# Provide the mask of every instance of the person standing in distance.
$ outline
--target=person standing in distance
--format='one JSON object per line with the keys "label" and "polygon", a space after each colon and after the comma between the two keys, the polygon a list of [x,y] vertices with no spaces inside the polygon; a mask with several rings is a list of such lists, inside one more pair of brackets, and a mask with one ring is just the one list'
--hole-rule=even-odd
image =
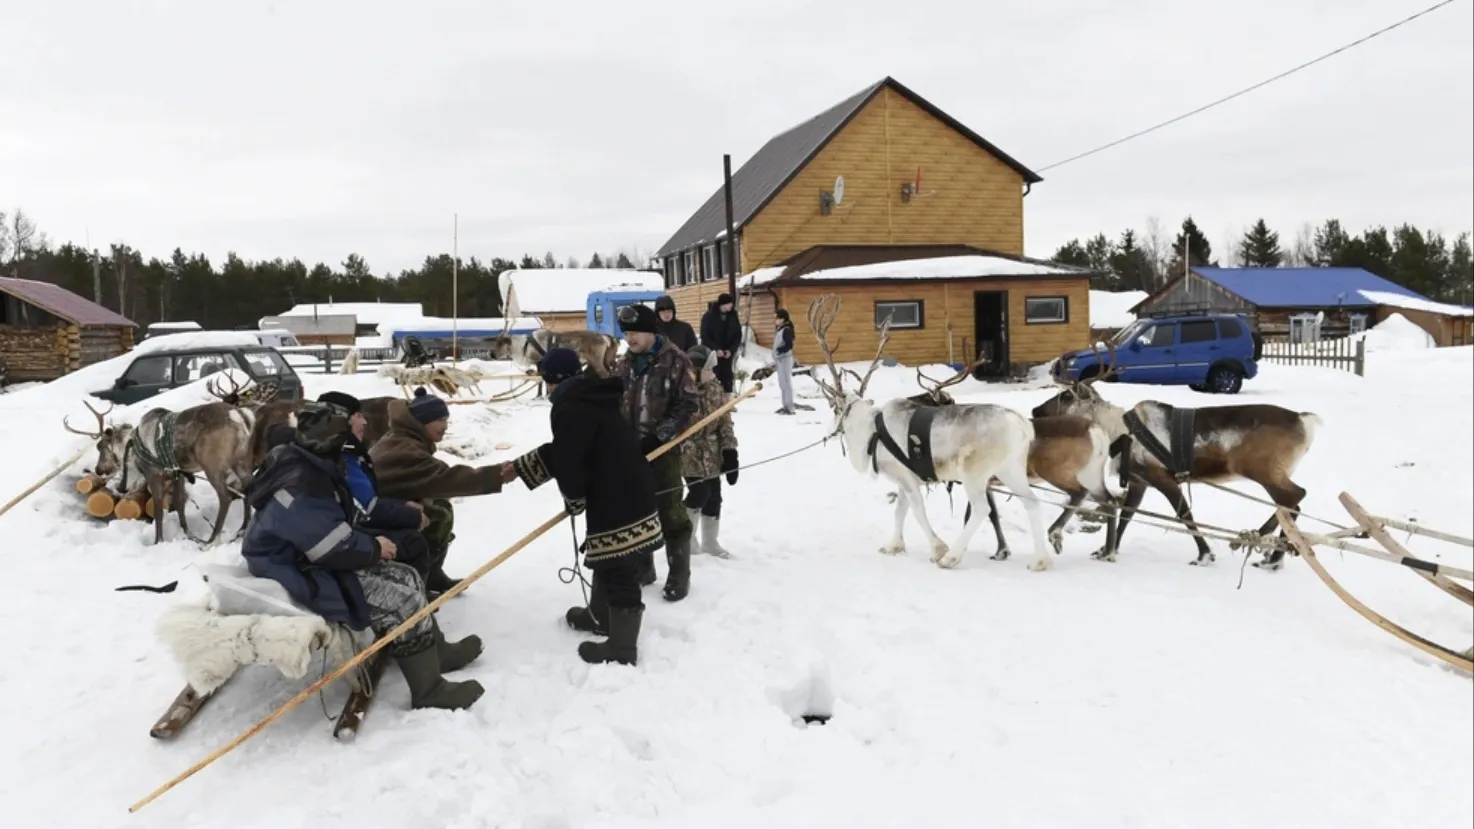
{"label": "person standing in distance", "polygon": [[796,411],[792,383],[794,364],[794,327],[788,311],[781,308],[776,311],[776,326],[773,351],[776,372],[778,379],[782,404],[776,414],[785,415],[795,415]]}
{"label": "person standing in distance", "polygon": [[691,326],[684,321],[677,318],[677,312],[674,299],[668,295],[663,295],[655,300],[655,309],[660,322],[659,326],[661,334],[683,351],[688,352],[699,343]]}
{"label": "person standing in distance", "polygon": [[742,329],[731,293],[721,293],[702,316],[700,343],[718,355],[715,371],[725,393],[730,396],[734,389],[734,361],[742,341]]}

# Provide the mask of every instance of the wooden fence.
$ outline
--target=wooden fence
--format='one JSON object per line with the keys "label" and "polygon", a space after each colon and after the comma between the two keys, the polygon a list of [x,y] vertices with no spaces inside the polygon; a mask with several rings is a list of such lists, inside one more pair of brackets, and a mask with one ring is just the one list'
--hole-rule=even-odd
{"label": "wooden fence", "polygon": [[1264,340],[1261,361],[1282,365],[1330,367],[1354,372],[1358,376],[1365,376],[1365,339],[1336,338],[1328,340],[1294,343],[1287,340]]}

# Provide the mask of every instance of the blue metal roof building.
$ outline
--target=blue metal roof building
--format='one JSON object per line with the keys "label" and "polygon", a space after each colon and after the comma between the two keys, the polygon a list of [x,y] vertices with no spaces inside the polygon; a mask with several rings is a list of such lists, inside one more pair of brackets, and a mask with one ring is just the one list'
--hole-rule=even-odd
{"label": "blue metal roof building", "polygon": [[1306,268],[1226,268],[1201,267],[1191,269],[1194,273],[1255,306],[1285,308],[1370,307],[1378,305],[1360,294],[1363,290],[1395,294],[1416,299],[1428,299],[1419,294],[1363,269],[1346,267]]}

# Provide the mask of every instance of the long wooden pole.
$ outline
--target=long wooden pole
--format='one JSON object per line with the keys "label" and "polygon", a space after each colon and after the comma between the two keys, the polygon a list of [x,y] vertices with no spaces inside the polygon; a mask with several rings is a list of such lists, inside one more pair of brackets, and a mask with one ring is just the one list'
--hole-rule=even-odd
{"label": "long wooden pole", "polygon": [[81,459],[92,447],[88,446],[80,449],[73,455],[50,473],[22,492],[14,497],[2,507],[0,507],[0,516],[2,516],[12,508],[17,505],[47,483],[52,480],[72,466],[75,462]]}
{"label": "long wooden pole", "polygon": [[[545,533],[559,524],[568,514],[561,510],[557,515],[550,518],[393,629],[379,638],[336,669],[305,689],[227,744],[129,807],[129,812],[134,813],[243,743],[320,690],[366,660],[412,628],[442,605]],[[679,444],[727,412],[741,401],[761,390],[763,384],[757,383],[744,393],[734,398],[695,423],[678,436],[647,455],[647,460],[652,461]]]}

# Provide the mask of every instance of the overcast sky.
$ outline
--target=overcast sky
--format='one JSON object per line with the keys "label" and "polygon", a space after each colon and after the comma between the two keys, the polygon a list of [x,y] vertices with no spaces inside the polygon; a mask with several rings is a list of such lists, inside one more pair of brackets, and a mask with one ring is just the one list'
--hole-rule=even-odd
{"label": "overcast sky", "polygon": [[[972,3],[955,0],[831,0],[492,2],[260,0],[49,0],[6,5],[0,31],[0,209],[25,208],[55,241],[128,242],[148,255],[165,256],[173,249],[338,263],[350,252],[362,253],[376,272],[415,265],[428,253],[450,251],[453,214],[460,213],[460,253],[485,258],[554,251],[560,259],[637,246],[652,253],[719,184],[724,151],[739,165],[768,138],[889,74],[1036,170],[1256,82],[1430,5],[1434,0],[1239,0],[1233,3],[1096,0]],[[1474,226],[1474,2],[1459,2],[1259,91],[1155,134],[1050,171],[1025,202],[1027,254],[1045,257],[1068,238],[1143,226],[1151,215],[1173,228],[1191,211],[1214,245],[1262,215],[1290,241],[1301,223],[1338,215],[1351,229],[1406,221],[1452,234]]]}

